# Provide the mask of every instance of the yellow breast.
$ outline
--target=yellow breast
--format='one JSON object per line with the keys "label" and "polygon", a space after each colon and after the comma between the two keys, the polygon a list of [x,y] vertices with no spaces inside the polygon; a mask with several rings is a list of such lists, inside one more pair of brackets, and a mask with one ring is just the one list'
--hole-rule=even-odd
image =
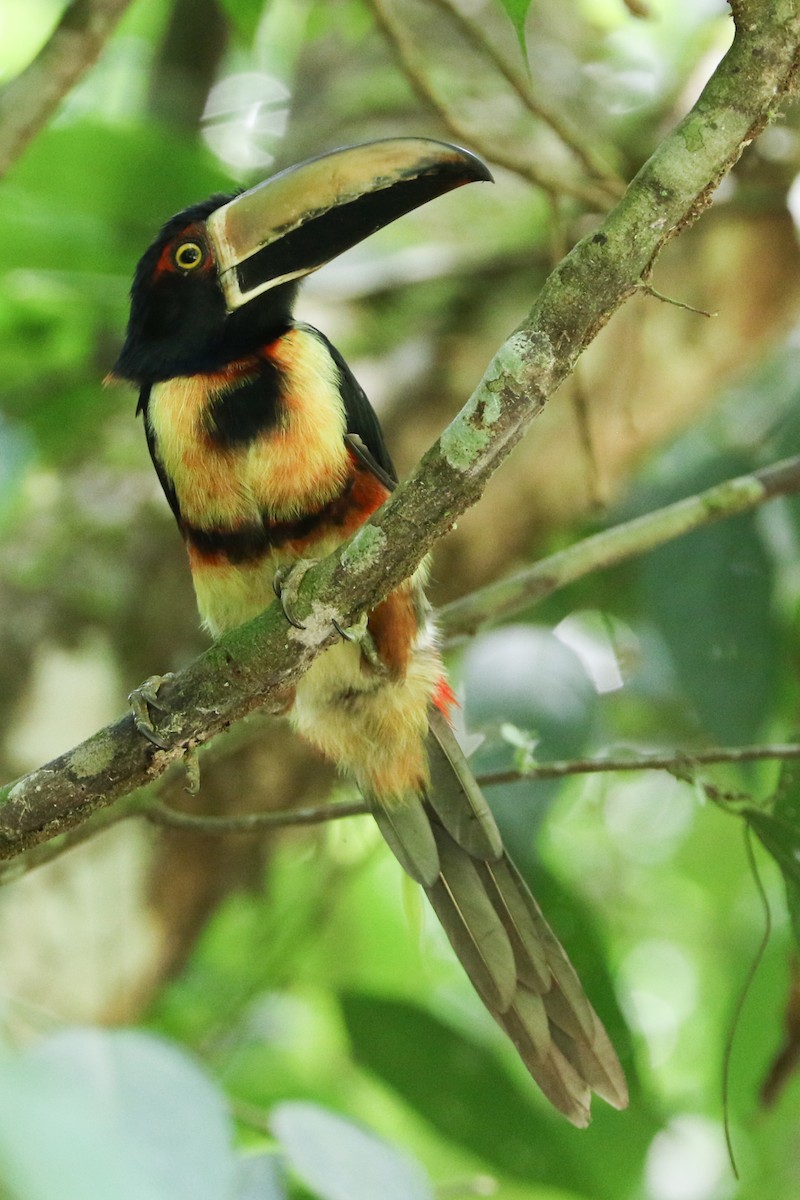
{"label": "yellow breast", "polygon": [[277,520],[292,519],[317,508],[338,494],[347,476],[349,462],[344,442],[346,423],[335,364],[324,345],[305,329],[293,329],[264,350],[281,371],[280,408],[276,421],[249,443],[223,446],[210,435],[205,418],[211,405],[245,377],[204,376],[178,377],[153,386],[146,416],[156,440],[158,454],[175,488],[182,515],[189,524],[202,528],[233,528],[266,514]]}

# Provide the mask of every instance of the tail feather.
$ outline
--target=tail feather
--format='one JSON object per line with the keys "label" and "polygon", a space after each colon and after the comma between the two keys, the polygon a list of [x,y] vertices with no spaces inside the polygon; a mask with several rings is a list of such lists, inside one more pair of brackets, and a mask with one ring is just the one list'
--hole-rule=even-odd
{"label": "tail feather", "polygon": [[552,982],[547,992],[547,1011],[552,1026],[560,1030],[577,1042],[594,1037],[593,1011],[589,1008],[588,1021],[585,1020],[585,1006],[581,1003],[579,1011],[564,992],[554,969]]}
{"label": "tail feather", "polygon": [[589,1123],[592,1090],[619,1109],[628,1103],[624,1074],[605,1031],[582,988],[575,971],[520,874],[505,853],[494,819],[450,730],[436,713],[430,731],[431,785],[427,797],[385,809],[372,805],[383,835],[405,869],[422,884],[459,960],[492,1016],[512,1040],[528,1070],[552,1104],[579,1128]]}
{"label": "tail feather", "polygon": [[613,1107],[619,1109],[626,1108],[628,1101],[627,1087],[619,1069],[611,1069],[618,1066],[614,1052],[607,1034],[595,1013],[595,1036],[589,1041],[572,1039],[555,1025],[552,1029],[553,1040],[567,1059],[574,1064],[591,1089]]}
{"label": "tail feather", "polygon": [[367,801],[384,839],[404,870],[417,882],[426,887],[433,885],[440,875],[439,855],[432,827],[422,806],[417,802],[405,803],[385,806],[368,796]]}
{"label": "tail feather", "polygon": [[537,927],[532,918],[528,906],[521,895],[516,875],[508,858],[504,856],[498,863],[478,863],[484,884],[503,923],[513,948],[519,979],[534,991],[541,993],[547,991],[550,985],[551,973]]}
{"label": "tail feather", "polygon": [[[486,860],[498,860],[503,852],[502,839],[491,811],[469,767],[462,750],[444,716],[433,707],[429,714],[429,732],[427,746],[430,774],[429,802],[443,825],[457,844],[474,857]],[[460,782],[455,790],[450,783],[454,777]]]}
{"label": "tail feather", "polygon": [[[537,908],[537,930],[554,982],[553,990],[558,996],[553,1002],[553,1011],[555,1022],[563,1027],[568,1021],[567,1032],[576,1022],[579,1029],[575,1036],[583,1035],[589,1039],[594,1035],[595,1015],[578,977],[566,953],[542,914],[520,876],[520,887],[525,889],[526,898]],[[557,1013],[563,1017],[561,1023],[556,1018]]]}
{"label": "tail feather", "polygon": [[491,899],[483,887],[474,861],[458,847],[443,828],[435,829],[441,868],[439,879],[425,890],[458,956],[486,1004],[504,1010],[512,1003],[517,981],[516,965],[512,947]]}
{"label": "tail feather", "polygon": [[517,1049],[523,1062],[549,1101],[577,1127],[584,1128],[590,1123],[591,1088],[554,1043],[548,1032],[547,1046],[543,1047],[534,1041],[534,1031],[529,1023],[529,998],[522,995],[506,1014],[493,1014],[499,1025],[508,1035]]}

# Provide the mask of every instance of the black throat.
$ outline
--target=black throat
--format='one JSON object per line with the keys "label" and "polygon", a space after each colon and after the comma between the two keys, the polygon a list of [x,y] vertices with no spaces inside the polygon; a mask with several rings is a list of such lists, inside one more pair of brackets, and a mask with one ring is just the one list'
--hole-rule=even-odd
{"label": "black throat", "polygon": [[205,239],[205,220],[232,197],[220,195],[186,209],[169,220],[137,265],[131,289],[131,308],[125,339],[113,371],[118,376],[144,386],[181,376],[213,373],[257,353],[261,347],[285,333],[292,326],[292,309],[298,285],[294,280],[267,290],[229,314],[212,259],[208,258],[210,269],[190,272],[164,267],[164,260],[184,232],[194,228],[196,240],[205,245],[207,257],[213,252]]}

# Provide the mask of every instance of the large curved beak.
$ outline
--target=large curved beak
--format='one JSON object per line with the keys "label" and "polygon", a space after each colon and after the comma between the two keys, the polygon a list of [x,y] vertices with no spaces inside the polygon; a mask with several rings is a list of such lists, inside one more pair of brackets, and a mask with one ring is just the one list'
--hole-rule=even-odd
{"label": "large curved beak", "polygon": [[469,152],[449,144],[423,138],[397,138],[340,149],[289,168],[231,200],[208,217],[207,225],[228,310],[232,311],[272,287],[309,274],[392,221],[445,192],[474,181],[493,179],[484,163]]}

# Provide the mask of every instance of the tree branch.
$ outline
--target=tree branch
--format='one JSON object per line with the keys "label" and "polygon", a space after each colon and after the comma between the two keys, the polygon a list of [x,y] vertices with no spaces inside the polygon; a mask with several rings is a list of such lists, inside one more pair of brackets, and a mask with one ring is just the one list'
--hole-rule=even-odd
{"label": "tree branch", "polygon": [[489,585],[451,603],[440,610],[438,616],[440,628],[450,642],[471,635],[488,622],[496,623],[540,601],[553,592],[595,571],[616,565],[699,528],[753,509],[778,496],[800,493],[800,460],[800,456],[779,462],[761,470],[723,482],[704,491],[586,538],[514,575]]}
{"label": "tree branch", "polygon": [[68,851],[93,838],[112,826],[137,815],[136,803],[122,802],[113,808],[101,808],[80,824],[76,824],[51,840],[40,842],[0,863],[0,886],[10,884],[36,868],[47,865]]}
{"label": "tree branch", "polygon": [[[749,763],[759,761],[791,761],[800,759],[800,743],[777,743],[715,748],[690,752],[682,751],[660,754],[632,754],[628,756],[597,757],[536,763],[525,769],[496,772],[477,776],[480,787],[491,787],[510,783],[557,780],[590,774],[626,773],[655,770],[668,772],[689,783],[696,783],[696,769],[701,766]],[[365,801],[344,801],[308,808],[270,811],[226,817],[202,816],[181,812],[152,798],[129,814],[142,816],[156,825],[217,836],[232,833],[250,833],[287,827],[314,825],[371,813]]]}
{"label": "tree branch", "polygon": [[704,211],[718,182],[764,125],[793,83],[800,44],[800,15],[793,0],[739,1],[745,15],[730,49],[691,112],[660,145],[599,229],[579,242],[550,275],[529,317],[498,351],[476,391],[417,468],[369,522],[331,556],[309,568],[299,586],[295,610],[305,629],[288,628],[277,604],[247,624],[227,634],[176,677],[162,693],[170,715],[162,731],[173,739],[173,749],[155,752],[136,732],[130,714],[59,758],[0,791],[0,857],[10,857],[85,820],[89,814],[154,779],[190,748],[205,742],[240,717],[258,708],[277,713],[290,701],[292,688],[316,655],[335,640],[331,618],[347,627],[403,581],[460,515],[479,498],[487,482],[607,319],[634,291],[665,243]]}
{"label": "tree branch", "polygon": [[152,799],[141,807],[139,814],[154,824],[188,831],[218,835],[229,833],[251,833],[290,827],[315,825],[369,813],[369,809],[365,802],[359,801],[328,803],[319,807],[262,812],[226,817],[204,817],[182,812]]}
{"label": "tree branch", "polygon": [[53,114],[61,100],[98,58],[130,0],[74,0],[66,9],[51,36],[33,61],[0,92],[0,178],[6,173],[16,159]]}
{"label": "tree branch", "polygon": [[532,766],[528,769],[498,772],[480,776],[479,781],[482,787],[487,787],[528,780],[556,780],[576,775],[661,770],[672,773],[688,781],[694,781],[694,768],[705,765],[734,764],[768,760],[785,761],[800,759],[800,744],[779,744],[713,748],[708,750],[667,754],[649,754],[625,757],[592,758],[546,762]]}
{"label": "tree branch", "polygon": [[[517,575],[480,590],[440,610],[439,623],[450,642],[473,632],[488,622],[507,617],[597,569],[609,567],[708,524],[745,512],[775,497],[800,492],[800,455],[754,473],[721,483],[696,496],[685,499],[585,539],[537,563]],[[529,773],[529,778],[555,778],[585,770],[633,770],[673,766],[678,762],[749,761],[749,757],[791,757],[791,753],[774,753],[775,748],[757,748],[754,754],[746,747],[693,756],[681,755],[646,763],[641,760],[585,760],[587,767],[573,764],[546,764]],[[146,799],[115,814],[96,812],[92,820],[63,835],[56,827],[50,837],[61,837],[58,843],[51,841],[25,853],[25,869],[43,864],[121,817],[141,814],[158,823],[154,801]],[[56,760],[43,768],[45,793],[60,814],[65,783],[63,760]],[[106,739],[116,742],[122,722],[107,728],[63,758],[89,764]],[[273,813],[233,819],[228,832],[295,823],[286,813]],[[0,809],[21,783],[29,790],[38,772],[0,790]],[[178,813],[173,824],[196,829],[198,818]],[[169,758],[159,752],[151,766],[152,776],[160,775]],[[186,741],[168,754],[180,757],[187,756],[193,743]],[[130,781],[131,788],[148,783],[149,776],[135,774]],[[147,751],[140,737],[133,736],[133,749]],[[347,813],[330,812],[329,820],[335,815],[352,815],[360,809],[352,806]],[[297,814],[297,823],[307,823],[303,809]],[[9,878],[9,872],[0,868],[0,883]],[[209,739],[198,731],[194,745]],[[215,714],[200,707],[197,712],[209,718]],[[480,782],[487,784],[500,781],[487,777]],[[211,828],[217,833],[226,831],[212,823]],[[175,724],[176,712],[173,705],[171,723]],[[0,838],[5,825],[0,820]],[[17,844],[20,834],[8,849]]]}
{"label": "tree branch", "polygon": [[[0,886],[13,882],[30,871],[53,861],[65,853],[123,820],[141,818],[156,826],[209,836],[262,833],[282,828],[316,825],[371,813],[368,805],[360,800],[329,803],[314,807],[260,812],[227,817],[202,816],[179,811],[152,796],[97,811],[91,818],[53,839],[31,847],[10,860],[0,863]],[[710,800],[729,809],[731,800],[740,800],[751,808],[750,796],[732,796],[697,778],[696,768],[701,766],[762,761],[788,761],[800,759],[800,743],[715,748],[710,750],[667,754],[552,761],[519,771],[515,770],[480,775],[477,780],[482,787],[539,780],[557,780],[580,775],[654,770],[665,771],[688,783],[700,783]]]}

